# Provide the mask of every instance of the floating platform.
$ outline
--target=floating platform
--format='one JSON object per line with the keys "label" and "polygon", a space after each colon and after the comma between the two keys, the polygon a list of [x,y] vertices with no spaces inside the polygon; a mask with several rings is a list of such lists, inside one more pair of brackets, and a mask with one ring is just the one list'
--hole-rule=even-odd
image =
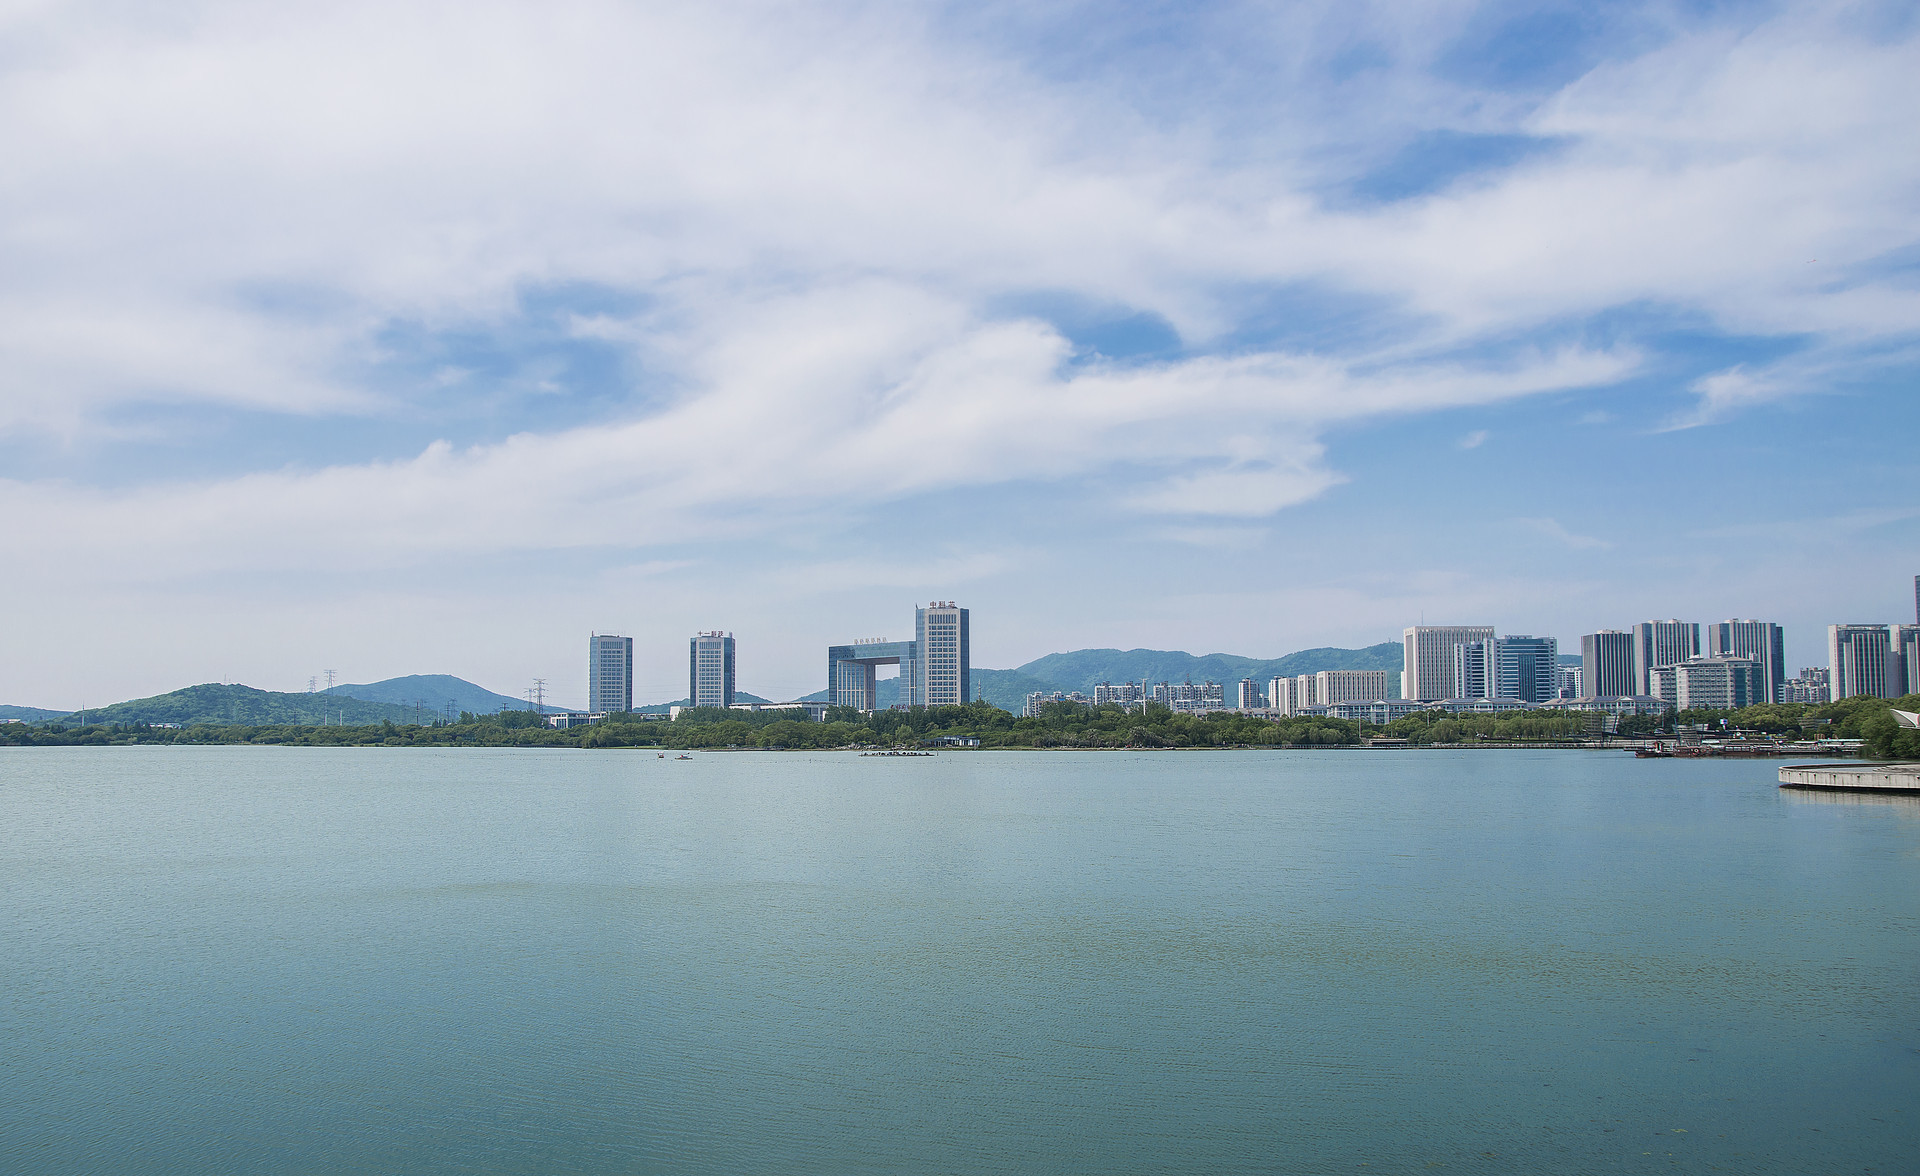
{"label": "floating platform", "polygon": [[1802,765],[1783,767],[1777,770],[1781,788],[1829,791],[1890,793],[1920,796],[1920,763],[1876,764],[1847,763]]}

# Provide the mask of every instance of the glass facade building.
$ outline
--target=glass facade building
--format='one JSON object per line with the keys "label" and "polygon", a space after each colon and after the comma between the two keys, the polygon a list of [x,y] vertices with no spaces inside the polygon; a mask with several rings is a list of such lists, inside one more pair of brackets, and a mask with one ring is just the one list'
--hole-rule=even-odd
{"label": "glass facade building", "polygon": [[1558,697],[1558,644],[1556,638],[1510,634],[1495,641],[1494,697],[1519,700],[1531,704],[1545,703]]}
{"label": "glass facade building", "polygon": [[869,711],[877,710],[877,668],[886,665],[900,665],[903,690],[903,704],[912,705],[910,689],[917,663],[917,643],[871,640],[828,647],[828,700],[831,705]]}

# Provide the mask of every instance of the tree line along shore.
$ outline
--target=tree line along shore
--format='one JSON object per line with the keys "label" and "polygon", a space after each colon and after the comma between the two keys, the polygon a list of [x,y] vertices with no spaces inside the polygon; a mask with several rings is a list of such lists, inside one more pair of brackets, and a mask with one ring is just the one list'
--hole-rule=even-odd
{"label": "tree line along shore", "polygon": [[[1404,741],[1412,747],[1568,745],[1592,741],[1590,714],[1544,710],[1485,715],[1422,712],[1379,726],[1315,715],[1272,719],[1226,711],[1194,716],[1151,704],[1144,712],[1052,702],[1036,717],[1018,717],[987,702],[966,705],[864,713],[847,708],[831,708],[820,723],[790,718],[779,712],[743,712],[714,708],[689,709],[672,722],[617,714],[590,726],[556,730],[531,711],[505,711],[421,724],[299,725],[186,724],[176,728],[129,724],[17,723],[0,725],[0,746],[151,744],[246,744],[312,746],[647,748],[674,750],[738,748],[784,750],[917,746],[947,739],[977,740],[980,748],[1301,748],[1357,746],[1377,737]],[[1860,739],[1864,753],[1875,758],[1920,758],[1920,733],[1899,728],[1890,707],[1920,708],[1920,695],[1893,701],[1862,697],[1826,704],[1770,704],[1729,711],[1698,710],[1621,718],[1615,738],[1632,739],[1697,726],[1764,737]]]}

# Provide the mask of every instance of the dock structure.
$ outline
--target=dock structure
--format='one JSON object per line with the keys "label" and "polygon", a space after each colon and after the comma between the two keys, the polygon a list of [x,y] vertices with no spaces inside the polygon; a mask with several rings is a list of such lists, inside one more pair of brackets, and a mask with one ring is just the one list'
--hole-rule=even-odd
{"label": "dock structure", "polygon": [[1855,763],[1837,764],[1807,764],[1784,767],[1777,770],[1781,788],[1830,791],[1893,793],[1920,796],[1920,763],[1878,764]]}

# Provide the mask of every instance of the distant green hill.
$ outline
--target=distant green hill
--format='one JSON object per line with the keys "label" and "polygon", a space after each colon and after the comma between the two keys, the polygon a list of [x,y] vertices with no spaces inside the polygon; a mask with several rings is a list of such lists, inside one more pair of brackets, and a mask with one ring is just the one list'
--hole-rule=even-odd
{"label": "distant green hill", "polygon": [[349,724],[377,723],[389,719],[397,723],[415,721],[416,709],[333,694],[269,692],[241,685],[203,684],[148,698],[133,700],[84,711],[86,722],[245,725],[342,723]]}
{"label": "distant green hill", "polygon": [[[445,711],[450,703],[454,714],[464,711],[480,714],[494,713],[501,709],[528,709],[527,699],[498,694],[463,679],[449,675],[409,675],[366,684],[336,685],[333,690],[334,695],[413,708],[423,700],[428,712]],[[546,711],[565,709],[548,704]]]}
{"label": "distant green hill", "polygon": [[0,721],[16,719],[32,722],[58,718],[70,712],[13,705],[0,705]]}
{"label": "distant green hill", "polygon": [[[689,697],[669,702],[634,707],[634,713],[666,713],[674,706],[686,706],[691,702]],[[743,703],[764,704],[774,701],[746,692],[736,690],[735,697],[736,704]]]}
{"label": "distant green hill", "polygon": [[1047,684],[1037,689],[1090,692],[1100,682],[1214,681],[1228,685],[1250,677],[1264,688],[1271,678],[1342,669],[1388,670],[1389,695],[1397,695],[1404,646],[1396,640],[1358,649],[1324,647],[1295,652],[1276,659],[1258,659],[1226,654],[1193,655],[1180,651],[1094,649],[1047,655],[1019,667],[1013,672]]}
{"label": "distant green hill", "polygon": [[[1403,649],[1401,642],[1387,642],[1359,649],[1326,647],[1296,652],[1277,659],[1256,659],[1226,654],[1194,655],[1179,651],[1093,649],[1046,655],[1012,670],[973,668],[970,675],[975,693],[1003,709],[1019,714],[1030,692],[1091,692],[1101,682],[1215,681],[1229,686],[1251,676],[1264,692],[1270,678],[1337,669],[1375,669],[1388,671],[1388,696],[1397,696]],[[883,709],[899,702],[899,678],[879,681],[877,704]],[[806,697],[811,700],[825,700],[824,689]]]}

